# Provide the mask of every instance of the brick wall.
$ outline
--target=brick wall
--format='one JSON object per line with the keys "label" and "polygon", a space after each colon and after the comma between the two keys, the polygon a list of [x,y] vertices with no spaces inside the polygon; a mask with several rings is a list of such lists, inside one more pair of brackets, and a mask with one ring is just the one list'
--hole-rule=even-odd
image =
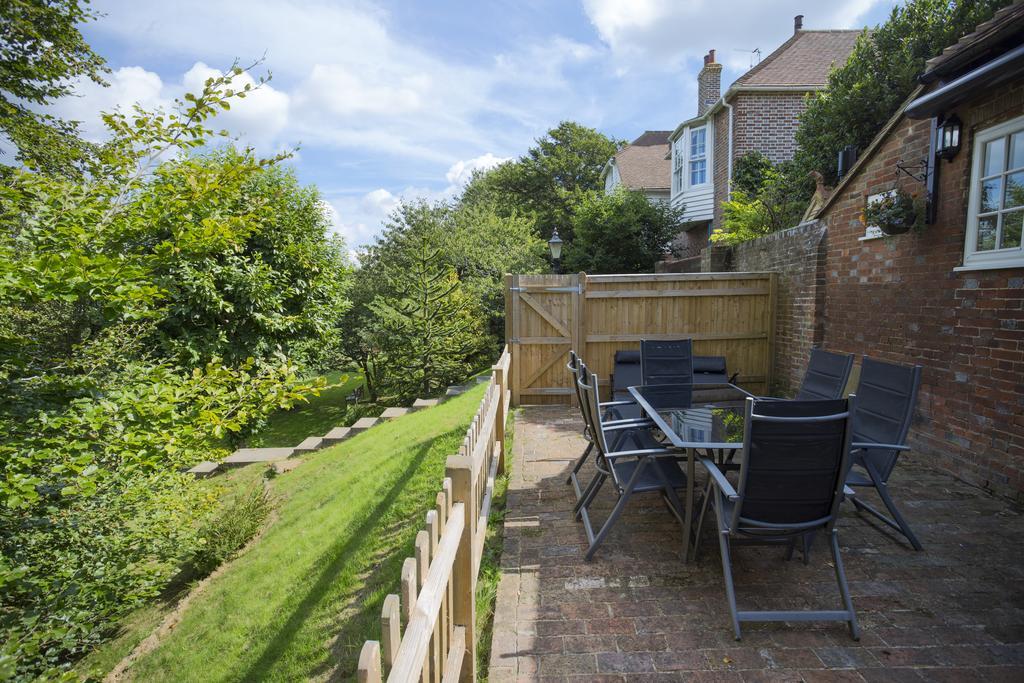
{"label": "brick wall", "polygon": [[941,162],[936,221],[921,233],[865,241],[861,216],[867,196],[899,186],[913,193],[924,193],[923,183],[896,172],[896,161],[917,162],[927,154],[930,122],[902,120],[841,190],[841,195],[820,217],[828,226],[823,346],[832,350],[871,355],[888,361],[923,365],[922,386],[911,436],[912,447],[962,478],[1000,493],[1024,499],[1024,268],[954,272],[962,262],[964,244],[973,132],[1024,113],[1024,86],[1017,86],[955,111],[963,121],[964,147],[952,162]]}
{"label": "brick wall", "polygon": [[723,108],[714,114],[713,125],[714,134],[713,147],[713,180],[715,191],[712,226],[717,227],[721,226],[722,218],[722,202],[728,199],[729,187],[728,138],[729,128],[729,114],[727,108]]}
{"label": "brick wall", "polygon": [[822,342],[822,306],[825,290],[826,228],[819,222],[810,222],[734,247],[711,247],[705,252],[702,267],[703,272],[733,271],[738,272],[776,272],[776,304],[773,394],[783,396],[792,395],[800,383],[811,347]]}

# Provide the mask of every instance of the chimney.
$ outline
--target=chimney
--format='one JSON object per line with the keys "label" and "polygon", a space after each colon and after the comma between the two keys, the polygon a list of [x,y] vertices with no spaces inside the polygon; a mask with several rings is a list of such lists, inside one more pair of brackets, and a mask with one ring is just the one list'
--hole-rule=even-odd
{"label": "chimney", "polygon": [[715,50],[711,49],[704,59],[704,65],[698,76],[698,97],[697,116],[702,116],[720,98],[722,64],[715,62]]}
{"label": "chimney", "polygon": [[803,26],[803,21],[804,15],[796,15],[794,18],[794,33],[798,32],[798,31],[802,30]]}

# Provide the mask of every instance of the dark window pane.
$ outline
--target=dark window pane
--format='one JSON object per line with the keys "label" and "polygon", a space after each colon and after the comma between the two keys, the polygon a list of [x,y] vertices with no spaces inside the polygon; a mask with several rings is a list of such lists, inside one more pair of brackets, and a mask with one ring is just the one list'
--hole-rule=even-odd
{"label": "dark window pane", "polygon": [[978,218],[978,223],[977,246],[977,251],[986,251],[995,249],[996,243],[997,215]]}
{"label": "dark window pane", "polygon": [[981,186],[982,195],[981,196],[981,205],[980,212],[987,212],[999,210],[999,202],[1002,183],[1002,178],[998,177],[982,181]]}
{"label": "dark window pane", "polygon": [[1009,213],[1003,215],[1003,225],[1002,238],[1000,248],[1020,248],[1022,243],[1022,225],[1024,225],[1024,211],[1017,211]]}

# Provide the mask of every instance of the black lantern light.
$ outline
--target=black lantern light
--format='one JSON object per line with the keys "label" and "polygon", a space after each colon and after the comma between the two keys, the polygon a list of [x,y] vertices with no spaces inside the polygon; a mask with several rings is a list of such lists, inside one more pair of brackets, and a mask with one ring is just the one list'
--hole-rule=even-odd
{"label": "black lantern light", "polygon": [[955,115],[951,115],[943,120],[937,129],[936,150],[936,154],[938,157],[950,160],[958,153],[961,145],[961,133],[962,125],[960,119]]}
{"label": "black lantern light", "polygon": [[560,273],[560,258],[563,244],[563,240],[559,236],[556,227],[550,239],[549,238],[548,244],[552,261],[552,267],[555,274]]}

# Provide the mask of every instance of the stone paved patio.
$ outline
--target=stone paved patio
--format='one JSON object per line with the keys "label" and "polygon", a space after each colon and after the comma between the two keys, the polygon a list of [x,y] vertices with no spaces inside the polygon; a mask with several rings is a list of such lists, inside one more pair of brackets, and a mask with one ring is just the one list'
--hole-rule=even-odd
{"label": "stone paved patio", "polygon": [[[572,518],[573,493],[564,482],[571,462],[584,448],[578,415],[566,407],[527,407],[517,414],[512,481],[509,487],[503,558],[490,668],[490,681],[573,680],[602,681],[676,680],[751,681],[1024,681],[1024,518],[1021,509],[967,485],[912,458],[898,465],[892,486],[926,548],[920,553],[846,506],[839,529],[854,601],[863,631],[861,642],[852,641],[844,624],[745,624],[743,641],[733,640],[724,594],[718,550],[708,527],[698,561],[687,567],[681,564],[681,532],[656,495],[638,496],[592,564],[584,561],[585,533]],[[782,548],[744,547],[734,551],[735,578],[741,607],[839,606],[828,550],[820,537],[808,565],[784,561]],[[614,497],[609,486],[600,495],[606,511]],[[598,510],[595,525],[605,518]]]}

